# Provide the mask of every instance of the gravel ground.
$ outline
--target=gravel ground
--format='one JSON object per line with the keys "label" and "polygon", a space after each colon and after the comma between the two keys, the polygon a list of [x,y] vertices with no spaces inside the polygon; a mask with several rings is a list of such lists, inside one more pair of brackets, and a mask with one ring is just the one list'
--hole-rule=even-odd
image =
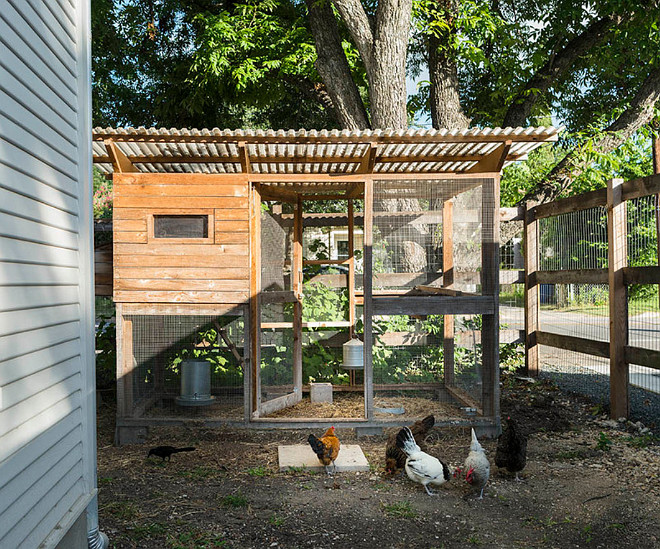
{"label": "gravel ground", "polygon": [[[570,370],[556,365],[548,365],[544,364],[542,368],[541,377],[554,381],[562,390],[588,398],[596,405],[601,405],[604,412],[609,412],[609,377],[596,373],[592,370],[573,365]],[[660,394],[645,390],[631,385],[629,390],[630,408],[630,419],[634,422],[640,422],[653,431],[655,435],[660,435]]]}

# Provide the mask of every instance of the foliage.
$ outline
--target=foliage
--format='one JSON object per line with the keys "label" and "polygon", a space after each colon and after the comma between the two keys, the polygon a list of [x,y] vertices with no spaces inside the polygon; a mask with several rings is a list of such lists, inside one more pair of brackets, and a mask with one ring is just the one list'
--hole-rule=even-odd
{"label": "foliage", "polygon": [[609,451],[613,443],[610,437],[606,433],[601,431],[598,436],[596,446],[598,450],[605,451]]}
{"label": "foliage", "polygon": [[95,169],[94,173],[93,188],[93,213],[94,219],[112,219],[113,203],[113,197],[112,182],[99,175]]}
{"label": "foliage", "polygon": [[102,316],[99,320],[96,329],[95,339],[96,359],[96,385],[97,389],[109,389],[115,387],[116,381],[116,324],[110,320],[110,317]]}

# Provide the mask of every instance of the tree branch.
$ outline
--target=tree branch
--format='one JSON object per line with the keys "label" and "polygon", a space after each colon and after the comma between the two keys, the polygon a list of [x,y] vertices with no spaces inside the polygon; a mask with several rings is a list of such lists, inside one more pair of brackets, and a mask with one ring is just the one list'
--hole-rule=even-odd
{"label": "tree branch", "polygon": [[374,39],[371,25],[368,17],[362,5],[360,0],[331,0],[338,10],[354,41],[368,73],[371,73],[373,69],[373,55]]}
{"label": "tree branch", "polygon": [[556,80],[580,58],[593,48],[603,41],[610,29],[622,21],[620,16],[609,15],[591,23],[583,32],[569,41],[561,51],[551,56],[545,64],[528,80],[523,89],[513,100],[503,120],[503,127],[516,127],[525,125],[534,107],[542,95],[553,85]]}
{"label": "tree branch", "polygon": [[[660,68],[654,68],[640,87],[625,111],[597,137],[593,140],[591,147],[600,153],[605,154],[614,150],[627,141],[634,133],[654,119],[655,105],[660,99]],[[545,179],[524,197],[521,201],[536,204],[553,200],[559,196],[569,185],[576,178],[587,168],[590,162],[583,154],[584,144],[576,147],[565,156],[551,171]]]}
{"label": "tree branch", "polygon": [[343,129],[369,129],[369,123],[365,107],[356,84],[353,79],[342,45],[336,20],[331,5],[327,2],[312,0],[306,0],[309,14],[310,27],[314,37],[317,55],[316,68],[325,84],[325,90],[330,97],[335,117]]}

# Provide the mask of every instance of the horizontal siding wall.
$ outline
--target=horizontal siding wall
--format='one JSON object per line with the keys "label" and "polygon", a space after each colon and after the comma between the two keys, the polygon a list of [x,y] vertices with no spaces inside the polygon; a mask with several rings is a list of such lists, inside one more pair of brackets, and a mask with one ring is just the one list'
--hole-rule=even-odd
{"label": "horizontal siding wall", "polygon": [[[113,224],[114,300],[120,302],[153,303],[245,303],[249,296],[249,282],[248,183],[241,181],[228,183],[208,175],[182,174],[115,174],[113,182],[114,197]],[[188,239],[184,242],[177,239],[154,238],[151,218],[155,215],[188,215],[203,214],[210,215],[209,238],[205,240]]]}
{"label": "horizontal siding wall", "polygon": [[85,89],[88,69],[86,3],[76,0],[0,0],[0,547],[37,547],[48,539],[51,544],[64,534],[71,512],[79,514],[87,504],[93,488],[93,426],[89,426],[90,410],[89,387],[93,380],[93,355],[88,351],[92,332],[89,295],[92,281],[84,262],[91,261],[87,210],[89,206],[87,93]]}

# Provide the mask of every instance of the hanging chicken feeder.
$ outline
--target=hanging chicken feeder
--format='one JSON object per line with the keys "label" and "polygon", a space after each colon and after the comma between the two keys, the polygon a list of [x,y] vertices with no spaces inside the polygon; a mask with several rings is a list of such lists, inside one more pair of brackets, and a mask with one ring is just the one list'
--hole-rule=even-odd
{"label": "hanging chicken feeder", "polygon": [[181,361],[181,395],[175,398],[176,405],[185,406],[204,406],[212,404],[216,398],[210,394],[210,363],[203,359],[189,359]]}
{"label": "hanging chicken feeder", "polygon": [[364,369],[364,363],[363,342],[358,339],[351,339],[343,345],[343,362],[342,367],[345,369],[353,370]]}

